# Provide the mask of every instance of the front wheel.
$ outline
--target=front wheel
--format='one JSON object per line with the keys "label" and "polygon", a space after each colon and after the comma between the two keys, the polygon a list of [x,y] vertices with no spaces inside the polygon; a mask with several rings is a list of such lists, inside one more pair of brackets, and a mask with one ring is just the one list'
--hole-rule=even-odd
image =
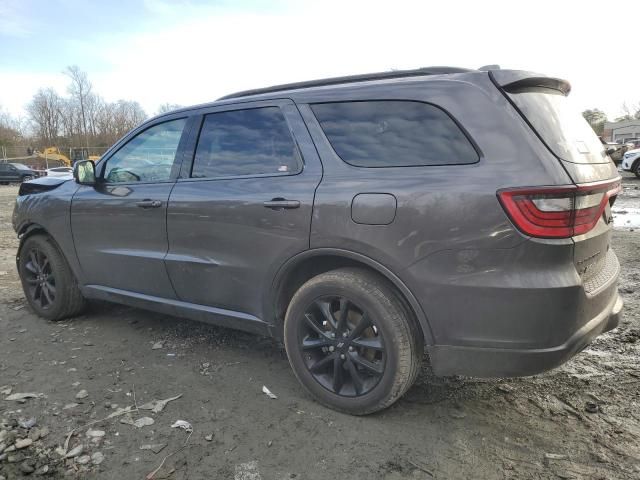
{"label": "front wheel", "polygon": [[640,178],[640,160],[637,160],[634,168],[634,172],[636,176],[636,177]]}
{"label": "front wheel", "polygon": [[346,268],[327,272],[311,279],[296,292],[288,308],[285,320],[285,344],[290,363],[298,380],[317,400],[331,408],[350,414],[365,415],[388,407],[404,394],[413,383],[419,371],[423,348],[422,338],[412,319],[394,291],[378,276],[361,269]]}
{"label": "front wheel", "polygon": [[22,178],[22,182],[24,182],[32,180],[34,177],[30,175],[27,175]]}
{"label": "front wheel", "polygon": [[73,274],[64,257],[50,237],[43,235],[35,235],[26,239],[20,249],[18,257],[18,269],[26,299],[33,310],[40,316],[50,320],[59,320],[76,315],[81,312],[84,306],[84,301]]}

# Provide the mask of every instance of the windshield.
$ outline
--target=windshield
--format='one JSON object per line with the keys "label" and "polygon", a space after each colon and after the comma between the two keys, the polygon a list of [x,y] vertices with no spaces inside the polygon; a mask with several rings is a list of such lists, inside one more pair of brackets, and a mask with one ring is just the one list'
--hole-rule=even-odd
{"label": "windshield", "polygon": [[509,93],[509,96],[554,154],[563,160],[575,163],[606,163],[610,161],[605,152],[604,147],[593,130],[580,113],[572,108],[567,98],[560,92],[550,89],[536,89]]}

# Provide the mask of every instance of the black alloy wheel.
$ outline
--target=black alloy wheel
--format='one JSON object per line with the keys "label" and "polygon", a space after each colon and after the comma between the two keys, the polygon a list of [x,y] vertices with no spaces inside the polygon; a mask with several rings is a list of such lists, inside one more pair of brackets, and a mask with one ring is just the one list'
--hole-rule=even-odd
{"label": "black alloy wheel", "polygon": [[28,252],[26,261],[24,267],[24,281],[27,285],[28,294],[31,300],[43,310],[49,309],[54,304],[56,297],[56,282],[51,263],[47,255],[41,250],[34,248]]}
{"label": "black alloy wheel", "polygon": [[304,324],[299,333],[299,346],[303,353],[306,366],[315,380],[331,392],[340,396],[357,397],[369,393],[379,382],[385,371],[386,356],[384,339],[380,330],[376,325],[371,315],[345,296],[327,296],[316,299],[304,312]]}
{"label": "black alloy wheel", "polygon": [[23,240],[17,256],[18,270],[26,299],[33,310],[39,315],[49,320],[60,320],[74,316],[81,312],[85,303],[75,277],[62,253],[51,237],[39,233],[29,236]]}
{"label": "black alloy wheel", "polygon": [[424,342],[418,326],[396,290],[379,274],[356,267],[344,267],[316,275],[300,286],[289,302],[284,321],[284,341],[289,362],[296,377],[304,388],[319,402],[333,409],[349,414],[366,415],[386,408],[399,399],[414,382],[420,369]]}

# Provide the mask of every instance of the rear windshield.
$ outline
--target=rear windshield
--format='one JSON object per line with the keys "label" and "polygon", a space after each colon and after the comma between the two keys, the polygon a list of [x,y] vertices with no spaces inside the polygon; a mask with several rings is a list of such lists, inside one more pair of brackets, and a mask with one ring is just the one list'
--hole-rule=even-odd
{"label": "rear windshield", "polygon": [[561,93],[552,89],[538,89],[509,93],[510,97],[523,114],[554,154],[563,160],[575,163],[608,163],[609,159],[606,155],[602,144],[593,130],[580,113],[572,108],[567,98]]}

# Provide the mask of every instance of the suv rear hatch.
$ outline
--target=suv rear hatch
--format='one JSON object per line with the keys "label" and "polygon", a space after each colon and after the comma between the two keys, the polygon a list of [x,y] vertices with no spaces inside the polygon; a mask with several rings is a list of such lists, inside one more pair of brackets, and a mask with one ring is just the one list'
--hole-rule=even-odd
{"label": "suv rear hatch", "polygon": [[534,237],[547,238],[572,238],[574,242],[574,262],[588,296],[595,295],[609,285],[620,267],[610,247],[612,224],[611,208],[620,189],[620,178],[615,167],[595,133],[579,112],[572,109],[567,98],[571,87],[567,81],[526,72],[504,70],[488,72],[492,81],[502,92],[556,159],[560,162],[575,185],[543,187],[520,188],[499,192],[500,201],[512,220],[521,231]]}

